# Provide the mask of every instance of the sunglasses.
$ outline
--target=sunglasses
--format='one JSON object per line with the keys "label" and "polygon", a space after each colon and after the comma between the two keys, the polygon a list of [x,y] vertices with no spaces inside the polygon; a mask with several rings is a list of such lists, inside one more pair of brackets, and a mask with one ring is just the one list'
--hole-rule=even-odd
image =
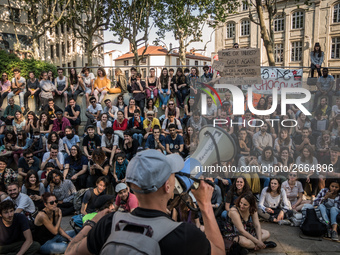
{"label": "sunglasses", "polygon": [[92,101],[89,103],[95,103],[97,101]]}
{"label": "sunglasses", "polygon": [[32,156],[30,156],[25,158],[29,159],[32,159],[34,157]]}
{"label": "sunglasses", "polygon": [[53,205],[58,203],[58,200],[56,200],[48,202],[50,205]]}
{"label": "sunglasses", "polygon": [[172,103],[168,104],[171,105],[175,105]]}
{"label": "sunglasses", "polygon": [[296,177],[298,175],[294,174],[289,174],[289,176]]}

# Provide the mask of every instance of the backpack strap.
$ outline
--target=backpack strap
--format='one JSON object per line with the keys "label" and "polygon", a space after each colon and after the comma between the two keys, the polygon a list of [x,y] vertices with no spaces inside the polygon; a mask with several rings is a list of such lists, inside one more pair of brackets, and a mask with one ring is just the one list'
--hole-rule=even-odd
{"label": "backpack strap", "polygon": [[322,216],[321,212],[319,208],[316,208],[314,209],[317,217],[320,222],[328,226],[328,224],[324,219]]}
{"label": "backpack strap", "polygon": [[[167,235],[180,225],[182,223],[175,222],[163,216],[154,218],[144,218],[135,216],[128,213],[124,213],[119,211],[114,214],[112,222],[111,234],[102,248],[100,255],[101,254],[105,254],[104,249],[111,243],[115,245],[122,245],[126,246],[131,247],[131,250],[136,250],[144,254],[161,254],[160,252],[159,241],[163,239]],[[126,231],[122,230],[127,226],[132,226],[142,228],[144,228],[144,232],[142,233]]]}

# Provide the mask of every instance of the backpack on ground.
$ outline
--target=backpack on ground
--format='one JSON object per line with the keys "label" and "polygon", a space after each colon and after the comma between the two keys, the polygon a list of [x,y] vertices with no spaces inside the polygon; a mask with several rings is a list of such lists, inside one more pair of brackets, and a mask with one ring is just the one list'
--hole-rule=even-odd
{"label": "backpack on ground", "polygon": [[303,234],[307,236],[318,237],[320,237],[324,235],[327,231],[328,225],[324,220],[321,214],[321,211],[317,208],[304,208],[306,209],[302,209],[302,218],[300,228]]}
{"label": "backpack on ground", "polygon": [[74,208],[77,213],[77,215],[80,210],[82,205],[82,201],[85,194],[90,188],[85,188],[87,189],[81,189],[78,191],[77,192],[74,197],[73,202]]}
{"label": "backpack on ground", "polygon": [[161,240],[180,225],[180,222],[175,222],[168,218],[163,216],[152,218],[146,218],[135,216],[129,213],[125,213],[117,211],[113,216],[112,223],[111,233],[99,254],[104,255],[119,254],[130,255],[145,254],[160,255],[161,253],[159,242]]}

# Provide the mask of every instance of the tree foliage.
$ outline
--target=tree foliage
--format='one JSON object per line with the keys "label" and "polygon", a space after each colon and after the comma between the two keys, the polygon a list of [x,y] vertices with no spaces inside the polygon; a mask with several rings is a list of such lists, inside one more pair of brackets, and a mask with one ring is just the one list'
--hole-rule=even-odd
{"label": "tree foliage", "polygon": [[205,25],[215,28],[221,23],[225,23],[229,14],[234,12],[239,5],[239,1],[235,0],[216,0],[212,1],[206,0],[161,0],[157,5],[156,18],[155,16],[156,24],[159,29],[157,33],[159,39],[164,39],[167,32],[172,32],[176,40],[179,40],[179,54],[180,62],[185,65],[186,50],[190,43],[202,41],[202,32]]}
{"label": "tree foliage", "polygon": [[83,40],[85,44],[88,61],[88,65],[91,66],[92,62],[93,54],[96,49],[102,45],[114,42],[115,41],[109,41],[97,43],[94,40],[95,36],[104,31],[108,29],[112,12],[116,1],[102,0],[71,0],[70,9],[66,18],[66,22],[71,26],[74,36],[79,39]]}
{"label": "tree foliage", "polygon": [[[122,43],[125,39],[130,43],[132,54],[133,52],[134,56],[136,66],[139,66],[139,63],[143,58],[148,46],[149,34],[152,27],[151,18],[154,14],[154,8],[158,1],[159,0],[118,0],[114,2],[114,6],[112,16],[112,21],[110,25],[110,29],[113,33],[114,36],[119,39],[115,43]],[[138,48],[144,45],[145,46],[144,51],[138,56]]]}
{"label": "tree foliage", "polygon": [[8,53],[8,52],[4,50],[0,50],[0,68],[1,72],[5,72],[9,75],[9,79],[13,78],[13,69],[18,67],[21,71],[21,76],[27,78],[29,77],[28,72],[30,71],[34,71],[36,77],[40,77],[41,72],[43,71],[47,71],[52,70],[52,71],[55,77],[57,74],[57,67],[52,64],[43,61],[32,59],[24,59],[22,60],[14,54],[12,53]]}

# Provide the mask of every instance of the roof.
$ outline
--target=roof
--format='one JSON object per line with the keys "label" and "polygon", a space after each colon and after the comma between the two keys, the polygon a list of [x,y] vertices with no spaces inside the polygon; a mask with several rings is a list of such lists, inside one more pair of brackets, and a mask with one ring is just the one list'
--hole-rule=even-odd
{"label": "roof", "polygon": [[[163,56],[167,55],[172,56],[179,56],[179,53],[168,53],[168,50],[161,46],[155,46],[151,45],[149,46],[148,46],[144,55],[145,56],[158,56],[163,55]],[[186,54],[186,58],[193,59],[197,59],[209,61],[212,59],[209,57],[203,56],[202,54],[196,53],[190,54],[192,53],[188,52]],[[131,52],[129,52],[122,55],[115,59],[115,61],[120,60],[134,58],[134,54]],[[141,55],[145,48],[145,46],[144,46],[138,49],[138,55]]]}
{"label": "roof", "polygon": [[[161,46],[155,46],[151,45],[149,46],[148,46],[144,55],[144,56],[153,55],[167,55],[168,53],[168,51],[164,48]],[[125,59],[133,58],[134,56],[135,55],[131,52],[128,52],[119,57],[115,59],[115,61]],[[145,48],[145,46],[144,46],[138,49],[138,55],[142,55],[143,52]]]}

